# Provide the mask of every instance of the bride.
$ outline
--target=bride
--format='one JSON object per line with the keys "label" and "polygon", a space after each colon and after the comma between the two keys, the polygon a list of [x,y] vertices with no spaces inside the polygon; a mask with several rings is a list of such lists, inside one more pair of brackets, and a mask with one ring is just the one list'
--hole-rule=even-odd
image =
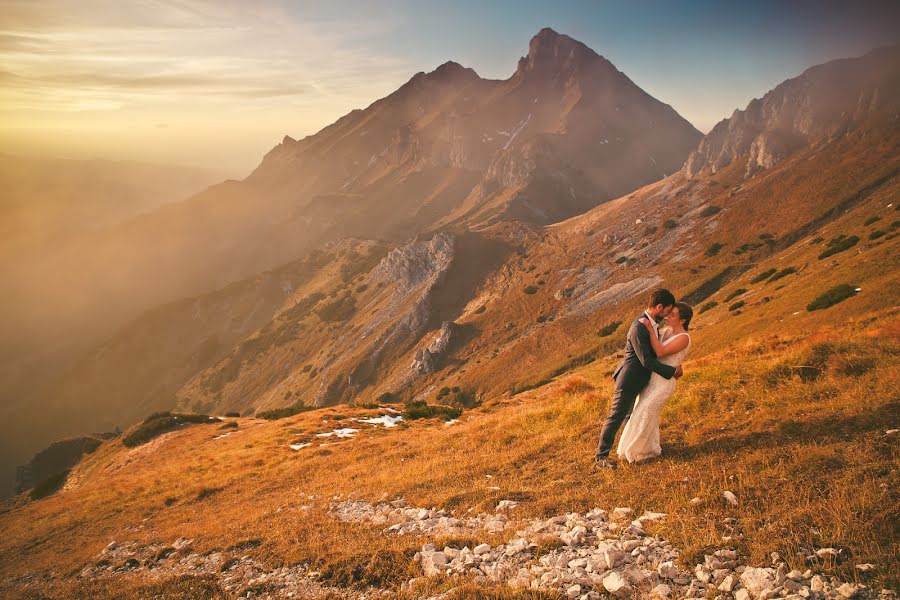
{"label": "bride", "polygon": [[[660,414],[664,406],[674,393],[676,379],[665,379],[654,372],[646,387],[640,393],[632,413],[622,433],[617,450],[618,456],[632,463],[649,459],[661,455],[659,427]],[[649,330],[651,343],[657,356],[662,363],[676,367],[682,364],[692,343],[687,332],[693,313],[692,306],[678,301],[666,318],[667,329],[665,329],[661,340],[657,339],[648,318],[641,319],[641,323]]]}

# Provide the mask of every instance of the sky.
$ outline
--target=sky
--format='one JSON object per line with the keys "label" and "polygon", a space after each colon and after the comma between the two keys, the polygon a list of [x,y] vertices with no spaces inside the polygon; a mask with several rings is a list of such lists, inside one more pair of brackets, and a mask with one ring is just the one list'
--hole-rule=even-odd
{"label": "sky", "polygon": [[900,42],[900,2],[807,0],[739,2],[686,1],[519,0],[515,1],[351,0],[0,0],[0,147],[4,152],[57,157],[122,159],[207,166],[228,171],[233,177],[244,177],[285,134],[297,138],[312,134],[355,108],[363,108],[394,91],[418,71],[430,71],[450,59],[476,70],[483,78],[504,79],[511,75],[534,33],[547,26],[587,44],[653,96],[669,104],[702,131],[803,69],[832,59],[862,55],[872,48]]}

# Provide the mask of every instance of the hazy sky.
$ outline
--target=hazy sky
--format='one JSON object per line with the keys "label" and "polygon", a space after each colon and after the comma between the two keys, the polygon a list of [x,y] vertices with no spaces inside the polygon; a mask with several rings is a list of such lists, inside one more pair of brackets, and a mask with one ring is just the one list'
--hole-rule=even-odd
{"label": "hazy sky", "polygon": [[501,79],[511,75],[531,36],[546,25],[582,41],[607,58],[653,96],[669,104],[702,131],[784,80],[829,59],[863,54],[873,47],[898,42],[900,2],[761,1],[742,3],[717,0],[707,2],[595,1],[357,0],[299,1],[187,0],[0,0],[0,146],[5,152],[174,162],[228,168],[236,176],[244,176],[285,133],[297,138],[313,133],[354,108],[362,108],[399,87],[418,71],[429,71],[449,59],[473,68],[483,77]]}

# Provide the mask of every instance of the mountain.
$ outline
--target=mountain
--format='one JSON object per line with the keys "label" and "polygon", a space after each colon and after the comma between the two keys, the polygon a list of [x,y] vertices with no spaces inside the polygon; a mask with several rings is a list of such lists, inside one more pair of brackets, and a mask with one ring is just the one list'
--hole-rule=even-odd
{"label": "mountain", "polygon": [[0,204],[0,260],[4,264],[79,236],[93,233],[157,208],[163,203],[184,199],[221,180],[223,173],[211,169],[121,161],[40,158],[0,154],[0,186],[4,191]]}
{"label": "mountain", "polygon": [[[542,228],[516,223],[496,223],[462,235],[445,232],[396,247],[373,271],[307,288],[300,286],[268,325],[242,344],[256,348],[251,355],[235,348],[229,357],[192,378],[178,393],[180,408],[201,411],[248,411],[294,404],[370,403],[385,394],[408,400],[430,398],[436,389],[450,386],[469,391],[470,399],[488,398],[543,381],[573,362],[590,360],[617,350],[617,338],[597,338],[597,330],[615,321],[622,307],[633,306],[652,288],[666,283],[693,304],[716,302],[698,320],[698,328],[733,318],[728,289],[745,289],[734,298],[759,305],[766,316],[745,325],[744,334],[767,330],[774,315],[784,318],[807,304],[826,282],[839,283],[835,263],[816,258],[827,250],[822,240],[866,240],[840,259],[860,265],[842,276],[878,290],[889,283],[892,263],[887,257],[898,224],[885,215],[879,236],[860,223],[890,203],[898,185],[898,133],[895,114],[877,109],[843,127],[842,133],[796,148],[788,159],[760,166],[748,178],[746,167],[752,144],[730,162],[688,177],[684,170],[568,220]],[[900,61],[894,59],[894,70],[883,68],[884,55],[880,50],[858,60],[857,70],[882,69],[880,89],[889,90]],[[793,269],[778,287],[751,286],[747,280],[767,270]],[[821,82],[846,82],[845,63],[837,61],[813,70]],[[275,345],[265,340],[286,327],[304,333]],[[721,134],[715,130],[700,142],[698,150],[709,147]],[[884,101],[897,107],[900,94],[884,92]],[[783,105],[802,101],[806,97],[781,95]],[[716,339],[704,351],[721,348],[728,340]],[[887,299],[870,298],[869,308]],[[820,119],[823,132],[834,127]],[[321,316],[341,306],[332,318]]]}
{"label": "mountain", "polygon": [[[235,284],[151,310],[87,353],[62,379],[42,387],[39,421],[81,425],[84,434],[159,408],[233,415],[222,421],[159,413],[109,441],[74,439],[37,456],[23,476],[65,465],[0,510],[1,554],[19,558],[0,562],[2,591],[98,597],[173,595],[374,595],[385,590],[403,597],[515,596],[520,586],[574,596],[602,590],[645,594],[662,582],[679,597],[718,593],[722,584],[746,598],[768,598],[776,587],[828,597],[877,597],[877,588],[894,586],[892,520],[895,445],[900,234],[900,129],[897,124],[899,54],[892,48],[817,67],[748,105],[701,140],[685,167],[562,221],[513,219],[549,163],[495,151],[476,189],[504,164],[526,165],[529,174],[505,196],[470,188],[464,210],[438,211],[409,237],[341,239]],[[609,474],[592,471],[590,461],[625,330],[651,290],[661,285],[695,307],[689,363],[663,419],[664,459]],[[352,148],[338,131],[360,126],[355,112],[332,126],[334,136],[284,141],[245,182],[228,184],[248,220],[260,217],[237,199],[250,184],[266,206],[290,206],[292,186],[347,184],[327,162],[325,148]],[[451,147],[440,135],[411,134],[359,172],[371,182],[311,201],[320,215],[351,212],[347,201],[358,197],[363,216],[372,197],[357,192],[395,179],[424,183]],[[418,75],[422,90],[490,87],[485,104],[515,79],[486,83],[450,64],[439,79]],[[832,90],[844,85],[840,98],[879,98],[857,112],[821,108],[812,89]],[[581,48],[561,38],[563,60],[554,69],[579,71]],[[759,149],[788,130],[800,137],[777,157]],[[531,52],[516,71],[548,74],[543,50]],[[479,556],[480,572],[463,564],[466,580],[445,571],[466,562],[464,546]],[[547,151],[558,157],[577,143],[552,137]],[[474,168],[437,166],[446,182]],[[460,164],[481,159],[476,151],[460,146]],[[391,110],[369,124],[386,129]],[[2,422],[14,424],[22,417],[9,410]],[[532,126],[526,122],[508,149]]]}
{"label": "mountain", "polygon": [[759,99],[755,99],[742,111],[737,109],[732,116],[719,122],[702,141],[684,164],[684,175],[691,177],[704,170],[713,173],[739,159],[745,162],[745,176],[749,177],[760,169],[771,167],[802,148],[825,144],[869,123],[897,127],[897,99],[900,92],[899,45],[876,50],[863,57],[837,60],[810,68],[798,77],[785,81]]}
{"label": "mountain", "polygon": [[[455,63],[447,63],[430,73],[418,73],[395,92],[362,110],[355,110],[314,135],[298,141],[286,137],[246,180],[220,183],[184,202],[177,202],[74,243],[60,245],[53,254],[15,266],[2,306],[4,342],[0,355],[11,360],[77,339],[83,349],[152,306],[213,290],[287,262],[327,241],[349,236],[402,241],[416,233],[453,226],[466,229],[510,218],[544,225],[571,216],[677,170],[701,134],[667,106],[647,95],[603,58],[576,41],[545,28],[536,36],[514,74],[506,81],[488,81]],[[59,306],[59,288],[67,289],[65,306]]]}

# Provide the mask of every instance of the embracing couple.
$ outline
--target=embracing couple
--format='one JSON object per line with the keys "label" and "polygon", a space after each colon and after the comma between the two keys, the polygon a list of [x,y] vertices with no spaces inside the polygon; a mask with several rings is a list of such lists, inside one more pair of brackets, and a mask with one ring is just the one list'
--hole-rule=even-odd
{"label": "embracing couple", "polygon": [[[617,463],[608,458],[617,432],[627,418],[627,423],[622,433],[617,450],[618,458],[634,463],[661,455],[659,424],[661,411],[674,392],[677,380],[683,373],[681,366],[690,348],[691,340],[687,332],[693,313],[691,305],[676,301],[672,293],[664,288],[653,292],[649,298],[648,307],[631,325],[628,332],[623,361],[613,375],[615,385],[609,414],[603,426],[595,459],[597,467],[614,469]],[[660,333],[658,320],[665,320],[667,327]]]}

